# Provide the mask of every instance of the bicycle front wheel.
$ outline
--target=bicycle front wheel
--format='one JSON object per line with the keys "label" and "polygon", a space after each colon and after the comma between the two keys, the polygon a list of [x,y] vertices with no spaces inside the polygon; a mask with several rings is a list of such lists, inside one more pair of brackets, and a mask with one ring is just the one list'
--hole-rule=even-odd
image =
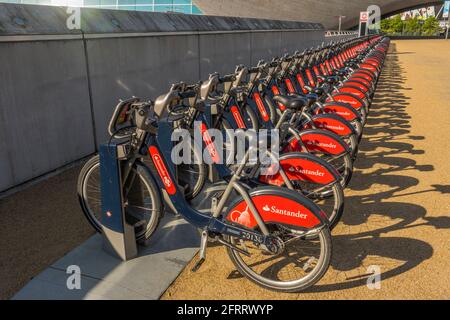
{"label": "bicycle front wheel", "polygon": [[[160,193],[156,183],[143,164],[136,161],[129,176],[133,176],[132,183],[128,192],[124,195],[124,205],[127,222],[134,226],[137,240],[147,240],[153,233],[156,229],[163,214],[163,210]],[[82,209],[88,221],[94,228],[97,232],[102,233],[101,222],[100,162],[99,156],[95,155],[83,167],[79,175],[77,188],[79,201]]]}
{"label": "bicycle front wheel", "polygon": [[344,195],[342,187],[340,183],[336,183],[332,185],[322,185],[311,182],[298,180],[296,181],[291,181],[294,189],[314,202],[328,217],[330,230],[332,230],[340,220],[344,209]]}

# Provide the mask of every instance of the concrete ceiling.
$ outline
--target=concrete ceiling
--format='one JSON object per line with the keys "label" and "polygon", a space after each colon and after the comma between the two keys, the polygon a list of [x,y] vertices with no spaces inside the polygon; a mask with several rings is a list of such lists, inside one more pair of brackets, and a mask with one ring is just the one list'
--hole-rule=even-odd
{"label": "concrete ceiling", "polygon": [[353,27],[358,24],[359,16],[359,12],[366,10],[369,5],[375,4],[380,6],[382,15],[385,16],[411,8],[435,4],[443,3],[443,1],[431,0],[192,0],[206,15],[213,15],[266,18],[266,19],[291,20],[309,22],[319,22],[323,24],[326,29],[333,30],[338,28],[338,15],[344,15],[347,17],[341,21],[343,29]]}

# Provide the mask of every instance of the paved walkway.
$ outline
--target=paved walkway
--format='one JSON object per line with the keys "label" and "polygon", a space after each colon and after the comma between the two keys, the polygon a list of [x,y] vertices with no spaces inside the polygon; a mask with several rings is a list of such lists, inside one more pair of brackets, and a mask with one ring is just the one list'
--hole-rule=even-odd
{"label": "paved walkway", "polygon": [[[12,298],[14,299],[62,299],[66,300],[75,299],[137,299],[154,300],[158,299],[197,252],[199,243],[199,236],[195,228],[182,219],[176,217],[172,214],[166,214],[157,232],[153,235],[149,247],[139,247],[139,256],[131,260],[124,262],[102,250],[102,237],[97,234],[57,261],[34,278]],[[69,290],[67,286],[68,276],[67,271],[70,266],[78,266],[81,272],[80,283],[80,288]]]}
{"label": "paved walkway", "polygon": [[[450,133],[450,41],[436,40],[394,41],[393,42],[372,108],[357,162],[355,175],[349,188],[346,192],[346,208],[343,220],[334,232],[334,255],[331,268],[323,279],[308,292],[299,294],[286,294],[274,293],[260,288],[238,275],[222,247],[209,248],[207,260],[197,273],[192,273],[189,265],[177,280],[165,293],[163,299],[363,299],[450,298],[450,150],[448,141]],[[378,265],[382,273],[381,290],[369,290],[366,285],[370,265]]]}

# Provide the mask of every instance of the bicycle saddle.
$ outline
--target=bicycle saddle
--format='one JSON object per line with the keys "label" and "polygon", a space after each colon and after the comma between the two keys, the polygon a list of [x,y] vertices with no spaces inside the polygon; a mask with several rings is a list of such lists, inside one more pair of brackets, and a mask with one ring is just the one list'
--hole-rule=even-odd
{"label": "bicycle saddle", "polygon": [[308,103],[307,99],[304,98],[299,96],[297,97],[281,95],[274,95],[273,100],[280,103],[286,107],[287,108],[293,110],[298,110],[304,107]]}
{"label": "bicycle saddle", "polygon": [[339,78],[336,76],[326,76],[318,75],[317,78],[324,82],[326,82],[330,84],[331,84],[335,83],[339,81]]}
{"label": "bicycle saddle", "polygon": [[308,85],[305,85],[304,88],[311,93],[313,93],[319,95],[319,96],[323,94],[324,93],[324,89],[319,87],[312,87]]}
{"label": "bicycle saddle", "polygon": [[336,75],[340,77],[345,77],[347,74],[348,73],[346,69],[344,68],[342,69],[340,69],[336,71]]}
{"label": "bicycle saddle", "polygon": [[353,67],[358,65],[358,62],[354,61],[348,61],[344,62],[344,65],[347,67]]}
{"label": "bicycle saddle", "polygon": [[292,97],[303,99],[306,99],[307,101],[307,105],[308,107],[312,106],[315,102],[317,102],[319,98],[317,94],[311,93],[303,95],[295,93],[289,95]]}

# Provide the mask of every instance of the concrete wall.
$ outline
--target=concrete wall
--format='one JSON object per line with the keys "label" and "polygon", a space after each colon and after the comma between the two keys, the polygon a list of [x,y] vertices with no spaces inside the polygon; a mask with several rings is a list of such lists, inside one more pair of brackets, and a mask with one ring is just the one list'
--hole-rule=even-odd
{"label": "concrete wall", "polygon": [[4,42],[0,42],[0,191],[55,169],[91,153],[95,150],[89,102],[89,95],[85,60],[82,40],[72,41]]}
{"label": "concrete wall", "polygon": [[191,82],[206,78],[212,72],[231,73],[237,63],[253,65],[260,59],[269,59],[277,55],[316,45],[325,40],[321,25],[309,23],[215,17],[89,9],[81,10],[81,30],[66,30],[67,8],[23,5],[0,4],[0,102],[0,192],[94,153],[98,144],[104,142],[107,137],[106,127],[112,111],[119,99],[134,96],[154,98],[168,90],[170,84],[179,81]]}

